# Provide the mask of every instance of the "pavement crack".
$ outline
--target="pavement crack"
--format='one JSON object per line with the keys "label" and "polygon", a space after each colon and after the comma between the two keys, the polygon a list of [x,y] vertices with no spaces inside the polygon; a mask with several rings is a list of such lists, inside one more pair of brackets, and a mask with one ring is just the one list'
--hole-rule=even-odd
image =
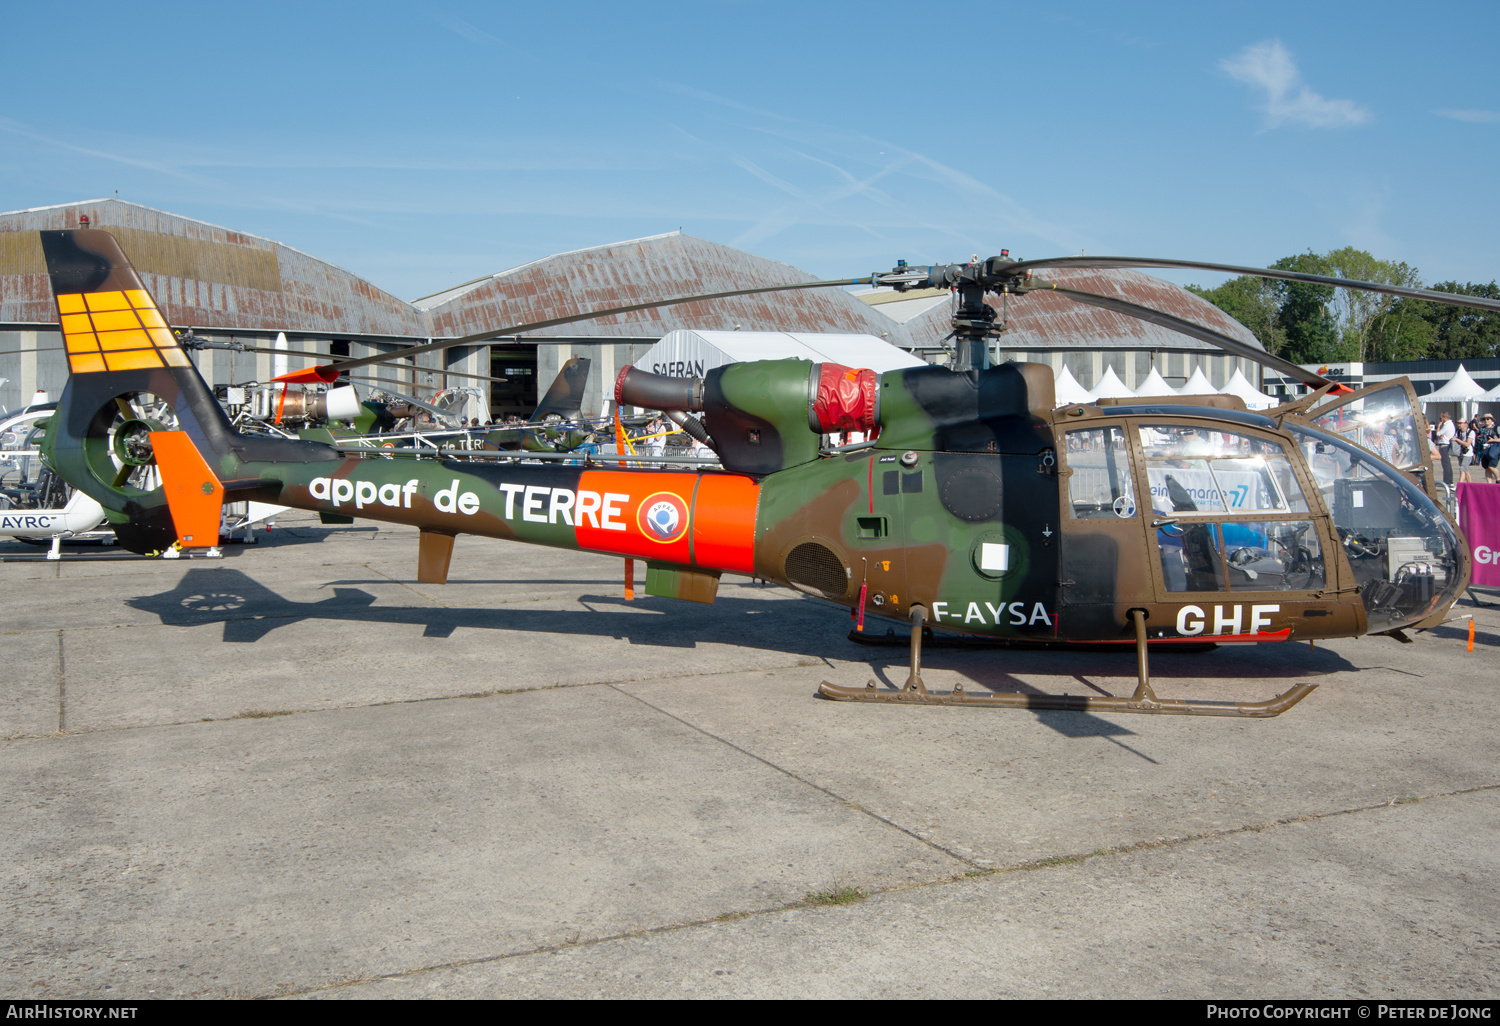
{"label": "pavement crack", "polygon": [[699,733],[716,741],[808,787],[815,789],[843,805],[855,810],[876,821],[903,833],[926,846],[975,869],[987,869],[973,860],[881,815],[866,808],[857,802],[773,762],[725,738],[711,732],[611,683],[608,687]]}
{"label": "pavement crack", "polygon": [[1052,856],[1003,867],[986,867],[982,875],[1029,871],[1082,862],[1093,858],[1164,849],[1205,840],[1214,840],[1250,833],[1260,833],[1282,826],[1311,822],[1368,812],[1376,812],[1432,799],[1454,797],[1500,789],[1500,783],[1482,785],[1429,795],[1397,797],[1372,804],[1321,812],[1303,813],[1279,819],[1210,831],[1096,849],[1090,852]]}
{"label": "pavement crack", "polygon": [[[1433,794],[1320,813],[1304,814],[1258,824],[1136,843],[1072,855],[1060,855],[1002,867],[981,867],[943,878],[869,889],[863,893],[866,898],[949,886],[981,878],[1019,872],[1030,872],[1079,864],[1089,859],[1165,849],[1203,840],[1219,839],[1239,834],[1263,832],[1274,827],[1391,809],[1402,804],[1500,790],[1500,782]],[[712,917],[637,929],[589,938],[574,938],[560,943],[413,968],[265,995],[277,998],[291,998],[334,991],[384,980],[401,980],[431,973],[500,963],[513,959],[597,946],[616,941],[653,936],[804,909],[819,905],[805,898],[764,909],[728,912]],[[796,780],[836,798],[833,793],[664,710],[622,691],[627,696]],[[907,834],[911,831],[875,816]]]}
{"label": "pavement crack", "polygon": [[[611,688],[646,681],[669,681],[717,675],[692,672],[678,675],[657,675],[614,681],[588,681],[575,684],[553,683],[443,695],[388,699],[322,708],[300,708],[275,710],[275,715],[323,715],[401,705],[409,705],[510,696],[567,689]],[[265,710],[243,710],[232,714],[164,721],[155,723],[112,725],[81,728],[70,732],[70,736],[98,733],[148,730],[224,722],[254,717],[246,714]],[[0,741],[58,737],[64,732],[60,729],[52,734],[20,733],[0,736]],[[784,667],[770,665],[731,671],[725,673],[773,671]],[[61,638],[59,638],[59,699],[61,703]],[[92,630],[96,628],[68,628],[74,630]]]}
{"label": "pavement crack", "polygon": [[442,608],[449,608],[446,604],[439,600],[423,593],[401,580],[370,564],[360,564],[367,570],[383,577],[428,602]]}
{"label": "pavement crack", "polygon": [[58,650],[58,723],[57,730],[59,734],[64,733],[66,729],[65,712],[65,686],[66,678],[64,644],[64,631],[60,628],[57,632]]}

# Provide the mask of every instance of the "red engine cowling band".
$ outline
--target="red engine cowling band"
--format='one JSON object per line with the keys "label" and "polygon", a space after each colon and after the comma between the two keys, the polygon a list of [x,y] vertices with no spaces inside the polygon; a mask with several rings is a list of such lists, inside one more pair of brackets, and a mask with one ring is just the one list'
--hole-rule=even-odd
{"label": "red engine cowling band", "polygon": [[829,433],[853,431],[872,432],[876,430],[878,406],[878,375],[871,369],[857,369],[833,363],[822,363],[815,366],[810,383],[813,392],[809,406],[809,426],[818,433]]}

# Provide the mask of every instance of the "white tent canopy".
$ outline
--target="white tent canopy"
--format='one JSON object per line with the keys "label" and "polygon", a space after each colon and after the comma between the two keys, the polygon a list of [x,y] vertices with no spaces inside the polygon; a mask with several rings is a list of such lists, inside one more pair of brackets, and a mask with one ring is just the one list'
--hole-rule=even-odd
{"label": "white tent canopy", "polygon": [[1110,398],[1134,398],[1135,393],[1118,378],[1112,367],[1107,367],[1103,376],[1097,385],[1089,393],[1094,400]]}
{"label": "white tent canopy", "polygon": [[1193,373],[1183,387],[1177,390],[1177,394],[1184,396],[1213,395],[1220,394],[1219,390],[1213,387],[1200,366],[1196,368]]}
{"label": "white tent canopy", "polygon": [[1472,378],[1461,363],[1458,370],[1450,380],[1434,392],[1418,397],[1421,404],[1448,402],[1467,402],[1478,399],[1486,394],[1485,389]]}
{"label": "white tent canopy", "polygon": [[1236,396],[1243,400],[1248,408],[1254,410],[1268,409],[1279,404],[1279,400],[1256,389],[1245,377],[1240,369],[1236,368],[1233,374],[1222,390],[1224,394]]}
{"label": "white tent canopy", "polygon": [[1153,366],[1147,379],[1136,390],[1137,397],[1159,397],[1177,395],[1176,390],[1162,377],[1157,369]]}
{"label": "white tent canopy", "polygon": [[925,366],[923,361],[873,335],[853,334],[678,330],[670,331],[635,363],[643,370],[672,377],[701,377],[709,370],[732,363],[759,360],[798,358],[814,362],[831,362],[879,373],[902,368]]}
{"label": "white tent canopy", "polygon": [[1078,383],[1065,365],[1055,376],[1055,401],[1058,406],[1092,403],[1093,399],[1092,395]]}
{"label": "white tent canopy", "polygon": [[1500,402],[1500,384],[1497,385],[1477,398],[1477,402]]}

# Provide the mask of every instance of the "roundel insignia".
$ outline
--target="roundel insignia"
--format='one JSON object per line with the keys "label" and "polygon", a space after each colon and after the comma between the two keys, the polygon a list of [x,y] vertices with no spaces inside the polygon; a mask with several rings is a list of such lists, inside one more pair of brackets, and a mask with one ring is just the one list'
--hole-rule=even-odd
{"label": "roundel insignia", "polygon": [[677,541],[683,537],[688,527],[689,519],[687,504],[676,494],[669,492],[658,492],[644,499],[637,510],[637,524],[642,534],[650,540],[665,544]]}

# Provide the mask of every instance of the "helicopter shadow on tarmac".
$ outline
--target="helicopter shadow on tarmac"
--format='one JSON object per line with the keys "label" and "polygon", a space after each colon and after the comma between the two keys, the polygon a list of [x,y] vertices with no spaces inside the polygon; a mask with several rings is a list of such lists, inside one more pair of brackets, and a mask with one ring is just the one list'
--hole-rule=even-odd
{"label": "helicopter shadow on tarmac", "polygon": [[[334,594],[318,601],[302,602],[285,598],[241,571],[227,568],[190,568],[170,591],[127,599],[128,606],[159,617],[166,626],[194,626],[222,622],[224,643],[259,642],[280,627],[309,620],[421,626],[425,638],[446,638],[459,628],[621,638],[630,644],[690,650],[700,643],[720,643],[816,657],[835,651],[840,657],[860,649],[832,633],[841,620],[840,610],[807,602],[773,598],[722,596],[713,607],[648,597],[627,604],[618,598],[584,594],[576,597],[584,608],[573,610],[525,608],[530,604],[475,606],[432,606],[378,605],[376,596],[361,588],[327,582]],[[464,583],[455,581],[449,587],[456,592]]]}
{"label": "helicopter shadow on tarmac", "polygon": [[[476,606],[378,605],[376,595],[338,580],[326,584],[334,594],[312,603],[287,599],[237,569],[191,567],[170,591],[127,599],[128,606],[159,617],[162,625],[187,627],[222,622],[224,643],[242,644],[260,641],[282,626],[311,620],[421,626],[424,638],[448,638],[458,628],[620,638],[632,645],[691,650],[701,643],[731,645],[780,653],[870,663],[886,686],[896,687],[905,676],[906,646],[874,650],[846,639],[848,621],[842,609],[809,599],[789,598],[784,590],[759,598],[754,587],[729,586],[712,606],[646,596],[628,604],[620,596],[579,595],[580,609],[527,609],[528,604]],[[1074,677],[1082,693],[1108,694],[1097,678],[1112,678],[1116,690],[1126,678],[1134,687],[1135,653],[1128,645],[1118,650],[1031,650],[990,647],[952,648],[933,646],[923,657],[928,668],[957,671],[988,690],[1039,693],[1020,678],[1029,675]],[[1152,672],[1158,681],[1236,679],[1276,681],[1350,671],[1354,666],[1332,649],[1279,643],[1196,654],[1152,651]],[[449,594],[460,591],[465,582],[454,581]],[[1076,724],[1076,712],[1060,717]]]}

